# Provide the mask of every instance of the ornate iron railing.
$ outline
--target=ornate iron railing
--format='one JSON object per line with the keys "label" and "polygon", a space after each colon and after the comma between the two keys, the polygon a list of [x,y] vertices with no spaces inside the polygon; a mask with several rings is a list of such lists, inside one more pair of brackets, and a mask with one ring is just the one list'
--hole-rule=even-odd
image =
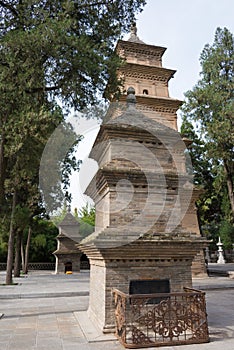
{"label": "ornate iron railing", "polygon": [[122,344],[127,348],[131,348],[154,347],[171,345],[203,343],[208,342],[209,338],[206,309],[205,293],[200,291],[188,288],[184,288],[184,293],[173,293],[132,295],[126,294],[116,289],[113,290],[115,306],[116,334]]}

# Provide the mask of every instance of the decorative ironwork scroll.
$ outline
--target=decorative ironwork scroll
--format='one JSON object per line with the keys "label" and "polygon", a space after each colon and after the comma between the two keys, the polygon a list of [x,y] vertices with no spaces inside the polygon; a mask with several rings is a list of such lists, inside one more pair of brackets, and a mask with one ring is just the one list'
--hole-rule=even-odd
{"label": "decorative ironwork scroll", "polygon": [[127,348],[135,348],[172,345],[185,344],[204,343],[209,341],[209,337],[207,319],[205,297],[205,293],[197,290],[185,288],[183,293],[172,293],[152,294],[130,295],[123,293],[116,289],[113,290],[115,305],[116,329],[116,334],[123,345]]}

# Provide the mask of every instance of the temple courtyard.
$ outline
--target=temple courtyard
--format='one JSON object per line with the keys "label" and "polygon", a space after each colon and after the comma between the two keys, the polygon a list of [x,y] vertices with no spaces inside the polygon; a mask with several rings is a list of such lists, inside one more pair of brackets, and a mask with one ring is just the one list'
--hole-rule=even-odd
{"label": "temple courtyard", "polygon": [[[3,286],[5,272],[0,272],[0,350],[59,350],[98,349],[119,350],[124,348],[116,339],[114,335],[104,335],[89,321],[86,311],[88,307],[89,291],[89,271],[84,270],[79,273],[70,275],[56,275],[49,271],[30,271],[28,277],[15,278],[15,285],[9,286]],[[234,314],[233,310],[234,300],[234,278],[214,276],[198,279],[193,279],[193,287],[198,288],[206,292],[206,297],[210,339],[210,343],[190,345],[159,347],[163,350],[202,349],[200,350],[225,348],[225,350],[234,349]],[[216,270],[234,271],[234,264],[218,265],[212,264],[209,269]]]}

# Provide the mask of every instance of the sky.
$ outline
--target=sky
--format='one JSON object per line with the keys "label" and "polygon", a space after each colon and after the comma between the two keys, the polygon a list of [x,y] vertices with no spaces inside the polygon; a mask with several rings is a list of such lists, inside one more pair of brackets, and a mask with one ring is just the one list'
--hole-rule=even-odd
{"label": "sky", "polygon": [[[183,100],[185,92],[192,89],[199,79],[200,66],[199,59],[202,50],[207,43],[212,45],[217,27],[226,28],[233,33],[234,31],[234,0],[148,0],[143,12],[137,16],[138,37],[147,44],[166,47],[167,49],[163,57],[163,67],[177,70],[175,77],[169,81],[169,92],[171,97]],[[78,149],[79,158],[83,158],[83,164],[79,173],[74,174],[71,180],[71,184],[73,198],[72,205],[72,211],[76,208],[80,208],[85,205],[88,198],[83,195],[83,191],[97,168],[88,157],[89,153],[99,128],[88,121],[87,126],[83,125],[86,130],[83,143]],[[129,35],[125,35],[124,40],[128,39]]]}
{"label": "sky", "polygon": [[166,47],[167,49],[163,57],[163,67],[178,70],[174,77],[169,83],[169,91],[172,97],[184,100],[184,93],[189,90],[195,85],[199,78],[200,67],[199,60],[201,52],[206,44],[212,44],[217,27],[225,28],[226,26],[229,31],[234,32],[234,0],[228,0],[148,0],[143,12],[138,16],[137,25],[139,38],[147,44]]}

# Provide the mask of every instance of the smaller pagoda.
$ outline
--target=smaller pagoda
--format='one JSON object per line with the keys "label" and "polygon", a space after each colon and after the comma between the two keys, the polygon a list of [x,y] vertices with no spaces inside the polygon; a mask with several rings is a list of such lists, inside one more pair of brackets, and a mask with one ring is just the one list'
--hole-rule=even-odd
{"label": "smaller pagoda", "polygon": [[57,237],[56,236],[57,242],[57,250],[53,254],[55,255],[56,259],[55,274],[63,273],[80,272],[80,260],[82,253],[76,246],[77,243],[79,243],[82,237],[79,233],[79,224],[71,213],[69,208],[67,213],[63,220],[59,225],[59,233]]}

